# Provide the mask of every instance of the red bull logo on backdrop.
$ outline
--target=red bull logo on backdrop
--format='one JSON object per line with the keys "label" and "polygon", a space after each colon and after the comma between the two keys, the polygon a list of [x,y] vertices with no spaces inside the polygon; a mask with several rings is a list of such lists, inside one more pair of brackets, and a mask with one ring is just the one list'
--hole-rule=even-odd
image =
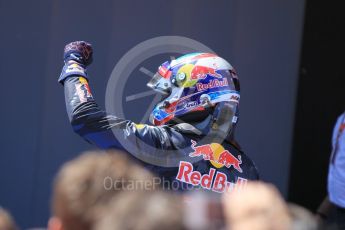
{"label": "red bull logo on backdrop", "polygon": [[197,157],[202,156],[204,160],[210,161],[210,162],[213,166],[217,168],[221,168],[225,166],[227,168],[234,167],[238,172],[242,173],[243,171],[241,167],[240,166],[242,162],[241,157],[239,154],[237,159],[234,155],[233,155],[227,150],[225,150],[223,146],[217,143],[206,144],[204,145],[196,146],[196,142],[192,140],[192,144],[191,146],[194,151],[189,154],[190,157]]}

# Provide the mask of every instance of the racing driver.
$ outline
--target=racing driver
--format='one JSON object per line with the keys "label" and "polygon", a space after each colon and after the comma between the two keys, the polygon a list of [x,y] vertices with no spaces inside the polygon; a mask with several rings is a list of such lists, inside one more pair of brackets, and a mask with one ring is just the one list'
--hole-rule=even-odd
{"label": "racing driver", "polygon": [[99,108],[90,90],[89,77],[85,68],[91,64],[93,51],[91,44],[83,41],[76,41],[66,45],[64,51],[64,66],[58,80],[64,87],[67,111],[73,130],[87,141],[103,149],[115,148],[124,150],[146,168],[165,180],[175,184],[179,191],[196,187],[220,193],[246,181],[259,179],[258,172],[252,160],[242,152],[239,146],[234,139],[234,133],[239,114],[240,84],[234,68],[225,60],[215,54],[207,53],[191,53],[170,61],[165,62],[160,66],[147,86],[163,95],[162,100],[154,107],[149,120],[154,125],[138,124],[106,113]]}

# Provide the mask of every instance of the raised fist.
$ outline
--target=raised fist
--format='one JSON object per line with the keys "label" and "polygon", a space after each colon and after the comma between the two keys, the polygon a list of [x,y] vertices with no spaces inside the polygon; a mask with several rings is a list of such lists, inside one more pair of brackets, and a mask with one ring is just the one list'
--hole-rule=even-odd
{"label": "raised fist", "polygon": [[69,43],[65,46],[64,51],[64,59],[65,63],[66,63],[71,60],[75,61],[86,66],[90,64],[91,64],[93,51],[91,44],[84,41],[77,41]]}

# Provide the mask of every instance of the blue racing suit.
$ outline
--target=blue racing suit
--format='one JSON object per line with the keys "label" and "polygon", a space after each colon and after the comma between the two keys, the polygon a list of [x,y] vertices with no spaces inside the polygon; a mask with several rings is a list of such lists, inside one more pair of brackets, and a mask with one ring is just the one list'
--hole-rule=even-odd
{"label": "blue racing suit", "polygon": [[194,187],[203,188],[207,190],[218,192],[224,192],[226,188],[231,188],[248,180],[258,180],[258,172],[252,160],[247,156],[231,141],[225,140],[221,143],[216,143],[208,142],[203,139],[208,135],[195,127],[186,123],[171,125],[155,126],[136,124],[131,121],[108,115],[102,110],[98,106],[94,99],[89,87],[88,80],[82,76],[75,74],[67,77],[60,81],[64,86],[66,105],[69,119],[74,131],[87,141],[103,149],[108,149],[112,148],[126,151],[134,159],[142,164],[146,168],[166,181],[173,183],[178,190],[184,190]]}

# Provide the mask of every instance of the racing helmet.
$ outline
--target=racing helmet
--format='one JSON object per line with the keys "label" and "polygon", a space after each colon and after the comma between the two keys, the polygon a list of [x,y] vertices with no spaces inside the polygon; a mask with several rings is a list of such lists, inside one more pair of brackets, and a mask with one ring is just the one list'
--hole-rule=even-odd
{"label": "racing helmet", "polygon": [[231,103],[236,111],[230,122],[236,123],[237,119],[240,94],[240,87],[238,78],[234,69],[227,61],[215,54],[209,53],[191,53],[170,61],[167,61],[160,65],[157,72],[147,85],[149,87],[163,95],[162,101],[155,106],[150,116],[150,122],[155,125],[162,125],[172,123],[170,122],[181,123],[178,121],[188,122],[186,116],[194,121],[202,119],[208,114],[213,112],[218,104],[223,102],[227,102]]}

